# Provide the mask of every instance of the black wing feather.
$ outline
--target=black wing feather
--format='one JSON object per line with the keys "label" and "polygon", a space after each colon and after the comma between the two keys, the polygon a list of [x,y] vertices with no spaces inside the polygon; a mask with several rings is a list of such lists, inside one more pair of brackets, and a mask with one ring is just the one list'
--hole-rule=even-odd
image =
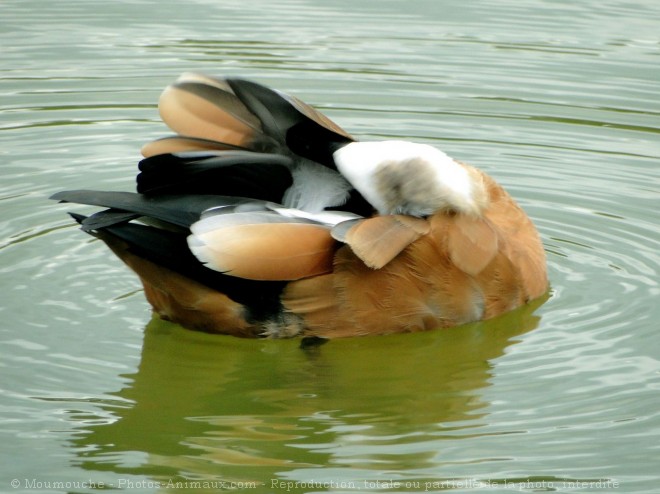
{"label": "black wing feather", "polygon": [[[204,99],[210,103],[228,112],[240,121],[257,131],[261,131],[259,119],[254,116],[236,95],[212,85],[206,83],[186,81],[181,82],[175,82],[173,86],[196,95]],[[215,79],[217,83],[222,84],[223,81]]]}
{"label": "black wing feather", "polygon": [[305,158],[315,161],[331,168],[337,169],[331,154],[337,149],[353,140],[345,134],[334,131],[303,113],[289,96],[248,80],[238,79],[226,79],[234,92],[245,105],[262,123],[262,129],[265,134],[284,144],[293,152]]}
{"label": "black wing feather", "polygon": [[137,192],[148,194],[215,194],[252,197],[258,199],[280,202],[287,188],[291,186],[292,180],[290,169],[291,159],[283,155],[258,153],[246,151],[221,151],[216,153],[198,152],[159,155],[144,159],[139,164],[140,172],[137,177]]}
{"label": "black wing feather", "polygon": [[252,202],[252,199],[213,195],[199,195],[195,196],[181,195],[173,195],[151,196],[127,192],[112,192],[88,190],[62,191],[51,196],[53,200],[111,208],[126,213],[133,213],[169,223],[180,227],[187,228],[200,218],[202,212],[213,207],[224,206],[232,206]]}

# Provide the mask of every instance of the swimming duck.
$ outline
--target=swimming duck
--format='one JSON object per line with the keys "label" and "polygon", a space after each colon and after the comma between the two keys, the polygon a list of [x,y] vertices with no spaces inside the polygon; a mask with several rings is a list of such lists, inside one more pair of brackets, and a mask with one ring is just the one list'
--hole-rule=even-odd
{"label": "swimming duck", "polygon": [[360,142],[320,112],[295,97],[247,80],[186,73],[164,90],[159,101],[160,117],[176,134],[144,145],[137,178],[137,193],[78,190],[56,193],[51,199],[105,208],[90,216],[71,213],[84,231],[97,236],[140,277],[147,300],[159,316],[188,328],[243,337],[311,337],[328,338],[416,331],[449,327],[495,317],[543,295],[548,287],[544,249],[532,221],[502,187],[480,170],[453,159],[431,145],[402,141]]}

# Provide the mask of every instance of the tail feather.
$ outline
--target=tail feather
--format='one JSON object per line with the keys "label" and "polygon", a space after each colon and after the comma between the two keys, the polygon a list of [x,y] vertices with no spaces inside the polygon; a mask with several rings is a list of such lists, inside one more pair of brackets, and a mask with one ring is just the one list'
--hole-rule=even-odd
{"label": "tail feather", "polygon": [[193,196],[181,195],[148,196],[127,192],[109,192],[89,190],[71,190],[57,193],[50,197],[54,200],[103,207],[151,218],[184,228],[189,228],[194,222],[198,221],[203,211],[211,208],[225,206],[233,206],[253,202],[252,199],[214,195],[199,195]]}
{"label": "tail feather", "polygon": [[137,213],[123,211],[112,208],[100,211],[99,211],[84,219],[80,222],[82,230],[88,233],[120,224],[127,223],[133,220],[140,218],[141,215]]}

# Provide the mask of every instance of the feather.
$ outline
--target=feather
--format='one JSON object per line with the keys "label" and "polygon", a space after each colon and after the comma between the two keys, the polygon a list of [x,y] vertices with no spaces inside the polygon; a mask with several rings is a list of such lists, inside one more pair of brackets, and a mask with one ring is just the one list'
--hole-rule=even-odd
{"label": "feather", "polygon": [[186,228],[199,219],[202,212],[206,210],[220,205],[235,206],[253,201],[249,199],[225,196],[207,195],[190,196],[185,195],[149,196],[126,192],[111,192],[88,190],[73,190],[60,192],[50,196],[54,200],[111,208],[150,217]]}
{"label": "feather", "polygon": [[212,104],[206,99],[198,94],[190,91],[192,85],[170,86],[164,90],[159,101],[159,111],[162,119],[172,130],[182,135],[222,142],[241,147],[250,147],[251,142],[257,134],[257,130],[234,116],[223,108]]}
{"label": "feather", "polygon": [[278,204],[270,203],[263,203],[267,209],[275,212],[282,216],[289,218],[302,218],[306,219],[329,226],[334,226],[340,223],[355,219],[363,218],[360,215],[346,211],[336,211],[330,210],[326,211],[314,212],[314,213],[298,209],[284,207]]}
{"label": "feather", "polygon": [[[249,307],[244,306],[228,295],[232,290],[227,287],[220,289],[203,284],[188,274],[184,274],[170,269],[160,262],[154,262],[134,253],[132,248],[105,230],[100,236],[117,256],[138,275],[143,285],[146,299],[161,318],[185,325],[189,328],[207,332],[221,332],[241,337],[256,337],[260,335],[261,329],[259,324],[255,324]],[[257,287],[251,293],[251,297],[259,297],[262,287]],[[273,299],[277,301],[277,295],[275,291]],[[273,310],[280,309],[277,304]]]}
{"label": "feather", "polygon": [[106,210],[100,211],[85,219],[81,223],[82,231],[89,232],[106,228],[111,226],[129,222],[140,217],[141,215],[137,213],[123,211],[110,208]]}
{"label": "feather", "polygon": [[305,160],[301,164],[300,161],[292,171],[293,183],[283,196],[282,203],[289,207],[314,212],[318,212],[329,207],[336,207],[344,205],[350,196],[352,187],[348,181],[336,171],[309,160]]}
{"label": "feather", "polygon": [[334,274],[331,273],[289,282],[286,286],[281,296],[281,301],[285,311],[298,317],[303,321],[307,327],[313,327],[321,334],[329,334],[323,328],[340,327],[354,328],[350,321],[345,324],[340,320],[339,293],[336,289]]}
{"label": "feather", "polygon": [[107,208],[89,217],[71,214],[87,232],[102,239],[141,278],[147,299],[159,315],[191,328],[240,336],[305,337],[334,337],[414,331],[450,326],[494,317],[544,294],[548,285],[543,247],[535,227],[521,208],[493,179],[429,146],[398,141],[358,143],[330,119],[296,98],[242,79],[218,79],[198,74],[183,74],[161,97],[160,109],[166,123],[179,134],[145,145],[138,178],[138,194],[79,190],[56,193],[52,199]]}
{"label": "feather", "polygon": [[235,150],[214,153],[206,152],[194,152],[160,155],[143,159],[139,165],[140,172],[137,177],[138,192],[153,194],[173,193],[178,194],[217,194],[235,196],[246,196],[258,199],[280,202],[285,192],[291,185],[293,181],[290,170],[292,159],[282,155]]}
{"label": "feather", "polygon": [[497,231],[500,244],[499,249],[509,260],[516,271],[519,285],[525,302],[542,296],[547,292],[548,282],[545,252],[539,234],[531,220],[525,212],[501,186],[483,172],[479,172],[489,192],[491,205],[488,209],[485,216]]}
{"label": "feather", "polygon": [[[230,306],[237,308],[240,303],[242,316],[250,322],[265,320],[280,312],[281,306],[279,299],[284,283],[277,281],[255,281],[225,275],[207,268],[196,259],[188,248],[185,234],[173,232],[138,224],[117,224],[102,229],[94,234],[106,243],[116,254],[123,261],[141,277],[147,296],[154,307],[161,315],[169,314],[168,318],[185,325],[206,331],[223,331],[228,329],[221,325],[206,325],[202,327],[193,321],[214,320]],[[70,214],[78,223],[84,224],[87,219],[84,215]],[[172,317],[172,313],[167,307],[179,306],[178,317]],[[228,297],[232,301],[215,307],[209,302],[213,299],[219,304]],[[150,288],[155,289],[159,299],[153,300],[150,296]],[[208,305],[203,308],[199,306],[202,299],[209,301]],[[197,314],[186,312],[196,306]],[[197,298],[195,294],[204,296]]]}
{"label": "feather", "polygon": [[190,151],[208,151],[231,150],[248,150],[238,146],[211,140],[198,138],[179,136],[171,136],[158,139],[150,142],[144,145],[141,150],[141,154],[146,158],[148,158],[159,155],[180,153]]}
{"label": "feather", "polygon": [[234,93],[257,118],[261,121],[263,133],[274,139],[298,155],[334,169],[336,168],[332,153],[339,147],[353,141],[354,139],[328,118],[295,98],[253,82],[241,79],[226,79]]}
{"label": "feather", "polygon": [[214,208],[206,211],[202,214],[201,219],[191,226],[191,232],[196,235],[201,235],[225,228],[244,225],[289,224],[295,223],[308,224],[317,224],[314,220],[303,217],[289,217],[283,216],[267,208],[269,203],[260,203],[256,201],[252,201],[247,203],[236,205],[239,207],[230,207],[228,212],[226,207]]}
{"label": "feather", "polygon": [[[188,244],[191,251],[199,260],[210,268],[230,275],[253,280],[292,280],[331,272],[335,242],[326,226],[286,218],[287,222],[273,221],[259,221],[252,212],[244,214],[254,218],[255,223],[250,223],[246,217],[240,217],[243,213],[215,216],[197,222],[191,227],[192,234],[188,238]],[[273,218],[281,218],[273,214]]]}
{"label": "feather", "polygon": [[429,145],[396,140],[375,142],[354,142],[337,149],[333,155],[340,173],[382,214],[405,214],[422,217],[431,215],[439,211],[456,211],[477,216],[481,214],[486,205],[485,191],[479,175],[472,173],[471,168],[454,160],[441,151]]}
{"label": "feather", "polygon": [[332,229],[332,237],[349,245],[355,254],[368,266],[374,269],[379,269],[386,265],[407,247],[421,236],[428,233],[430,226],[426,220],[402,215],[389,215],[363,219],[352,220],[340,223]]}
{"label": "feather", "polygon": [[476,218],[462,214],[454,216],[454,221],[450,223],[448,235],[448,249],[450,257],[454,264],[464,272],[470,275],[474,276],[481,272],[493,259],[498,251],[498,240],[497,235],[492,226],[486,219]]}
{"label": "feather", "polygon": [[[261,132],[262,126],[260,121],[245,105],[235,94],[226,80],[214,78],[205,75],[192,73],[184,73],[172,86],[182,89],[198,96],[204,99],[213,105],[221,109],[243,124],[258,132]],[[230,119],[230,126],[233,122]]]}
{"label": "feather", "polygon": [[282,93],[278,93],[303,115],[315,123],[331,132],[343,137],[348,141],[354,141],[353,137],[328,117],[308,104],[293,96]]}

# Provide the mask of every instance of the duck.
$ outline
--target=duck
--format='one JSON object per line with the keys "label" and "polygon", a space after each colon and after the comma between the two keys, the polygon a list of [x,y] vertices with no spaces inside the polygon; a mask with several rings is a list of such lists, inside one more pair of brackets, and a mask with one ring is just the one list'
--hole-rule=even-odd
{"label": "duck", "polygon": [[294,96],[247,79],[185,73],[163,90],[158,103],[160,117],[173,133],[144,145],[138,167],[137,192],[84,189],[56,192],[51,200],[97,207],[92,215],[69,213],[83,231],[98,238],[138,276],[155,315],[189,329],[248,338],[334,338],[412,332],[453,327],[493,318],[541,298],[549,289],[544,248],[535,225],[519,205],[492,177],[428,144],[399,140],[359,141],[325,115]]}

